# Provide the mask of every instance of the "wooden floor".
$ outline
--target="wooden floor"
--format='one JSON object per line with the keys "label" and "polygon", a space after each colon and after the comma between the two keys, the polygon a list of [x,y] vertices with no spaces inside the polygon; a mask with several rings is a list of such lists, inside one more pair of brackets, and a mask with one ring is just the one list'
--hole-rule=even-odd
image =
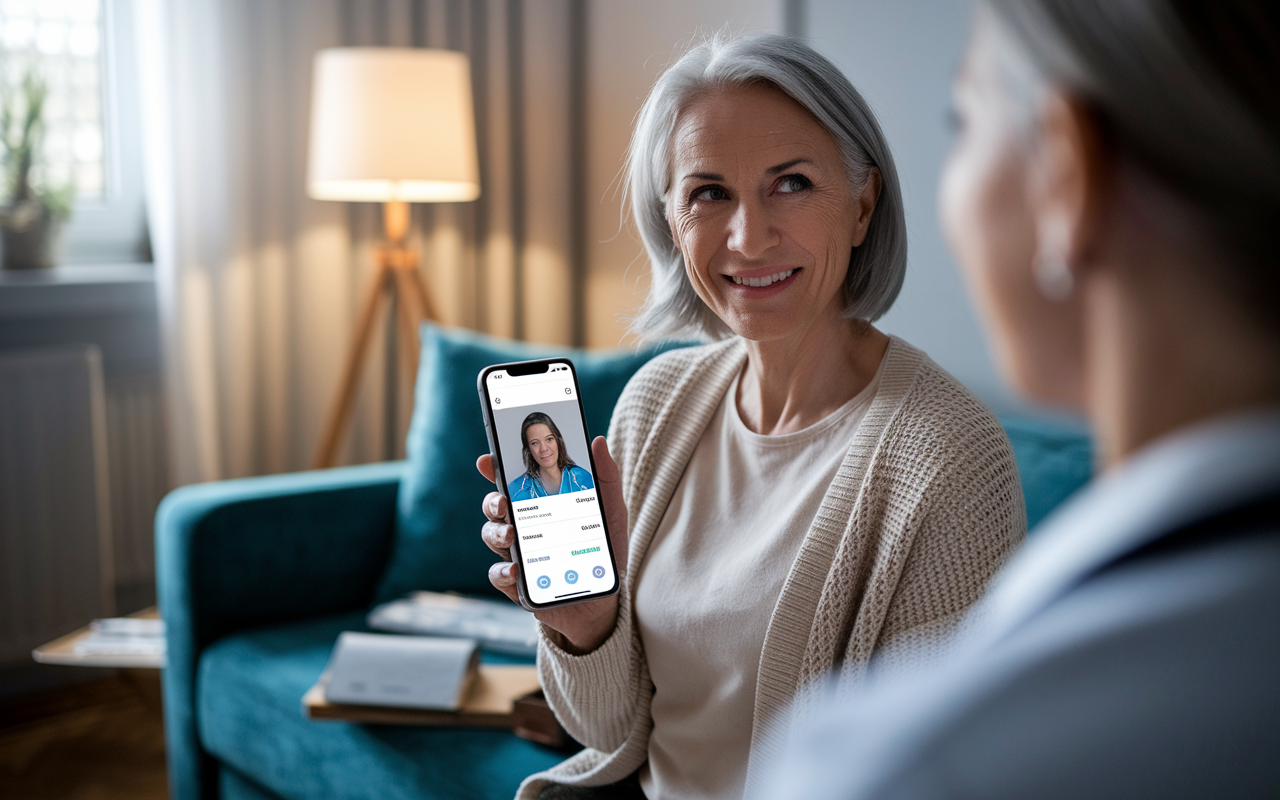
{"label": "wooden floor", "polygon": [[7,800],[44,800],[54,798],[69,800],[162,800],[167,794],[158,670],[135,670],[89,683],[42,692],[38,695],[7,702],[0,709],[0,795]]}

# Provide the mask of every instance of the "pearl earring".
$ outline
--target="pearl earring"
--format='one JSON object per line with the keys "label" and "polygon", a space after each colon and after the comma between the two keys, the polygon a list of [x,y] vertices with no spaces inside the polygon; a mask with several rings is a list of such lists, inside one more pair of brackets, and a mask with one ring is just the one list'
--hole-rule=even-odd
{"label": "pearl earring", "polygon": [[1035,281],[1040,292],[1048,301],[1056,303],[1069,299],[1074,291],[1074,276],[1065,258],[1060,255],[1048,255],[1041,253],[1034,258],[1033,269]]}

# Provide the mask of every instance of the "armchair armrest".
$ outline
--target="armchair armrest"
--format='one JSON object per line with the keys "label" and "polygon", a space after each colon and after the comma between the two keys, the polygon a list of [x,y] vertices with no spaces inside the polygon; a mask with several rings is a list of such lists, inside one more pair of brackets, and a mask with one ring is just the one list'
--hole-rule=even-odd
{"label": "armchair armrest", "polygon": [[390,551],[395,522],[396,498],[404,462],[388,463],[191,485],[174,491],[161,502],[156,519],[157,594],[161,615],[166,622],[167,664],[163,678],[171,791],[173,798],[213,797],[215,773],[198,744],[195,714],[195,680],[200,651],[219,638],[238,630],[362,608],[369,603]]}

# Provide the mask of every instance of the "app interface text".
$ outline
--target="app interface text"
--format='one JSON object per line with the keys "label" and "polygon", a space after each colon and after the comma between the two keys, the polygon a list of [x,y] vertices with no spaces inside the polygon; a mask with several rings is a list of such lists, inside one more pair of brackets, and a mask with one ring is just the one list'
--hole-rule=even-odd
{"label": "app interface text", "polygon": [[485,387],[493,413],[493,433],[511,506],[524,578],[530,600],[539,605],[612,590],[616,581],[608,546],[575,384],[568,364],[552,364],[545,373],[520,376],[496,369],[485,377]]}

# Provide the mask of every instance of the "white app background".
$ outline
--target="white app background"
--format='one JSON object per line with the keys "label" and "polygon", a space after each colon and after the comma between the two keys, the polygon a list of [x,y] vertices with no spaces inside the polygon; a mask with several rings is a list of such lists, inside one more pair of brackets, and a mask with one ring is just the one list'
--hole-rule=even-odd
{"label": "white app background", "polygon": [[[611,590],[616,582],[602,521],[598,492],[590,467],[589,452],[574,381],[567,365],[552,364],[547,373],[515,377],[496,370],[485,377],[495,425],[494,436],[510,496],[523,573],[530,599],[536,603],[548,603]],[[522,429],[531,416],[536,422],[525,431],[530,438],[544,433],[541,452],[545,457],[548,428],[541,420],[549,419],[559,435],[569,465],[561,468],[562,482],[558,487],[544,487],[536,458],[530,471],[521,437]]]}

